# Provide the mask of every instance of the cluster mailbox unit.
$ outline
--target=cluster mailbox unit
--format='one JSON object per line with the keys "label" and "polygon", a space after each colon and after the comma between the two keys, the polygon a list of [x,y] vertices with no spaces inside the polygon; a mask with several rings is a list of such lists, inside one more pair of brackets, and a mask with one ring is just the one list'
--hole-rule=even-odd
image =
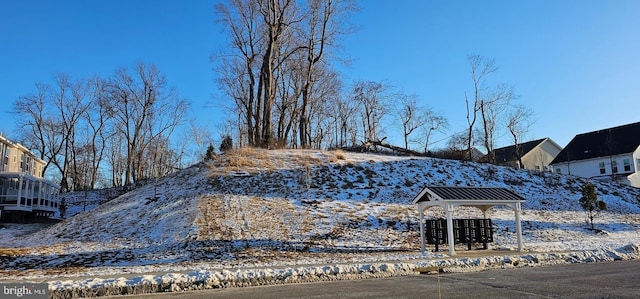
{"label": "cluster mailbox unit", "polygon": [[[488,249],[488,243],[493,243],[493,231],[491,219],[453,219],[453,226],[454,240],[455,244],[467,244],[469,250],[472,250],[472,244],[483,244],[483,249]],[[435,251],[439,251],[439,244],[447,244],[448,236],[447,234],[446,219],[426,219],[426,238],[427,244],[435,245]]]}

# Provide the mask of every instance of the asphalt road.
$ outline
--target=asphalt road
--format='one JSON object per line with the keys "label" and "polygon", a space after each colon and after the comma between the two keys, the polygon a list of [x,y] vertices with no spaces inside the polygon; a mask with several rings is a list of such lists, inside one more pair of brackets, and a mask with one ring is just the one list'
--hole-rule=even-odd
{"label": "asphalt road", "polygon": [[495,270],[471,273],[456,273],[421,275],[376,279],[293,284],[242,288],[205,290],[194,292],[151,294],[145,295],[110,297],[108,298],[135,299],[165,298],[169,299],[216,298],[386,298],[640,298],[640,260],[578,264],[541,267]]}

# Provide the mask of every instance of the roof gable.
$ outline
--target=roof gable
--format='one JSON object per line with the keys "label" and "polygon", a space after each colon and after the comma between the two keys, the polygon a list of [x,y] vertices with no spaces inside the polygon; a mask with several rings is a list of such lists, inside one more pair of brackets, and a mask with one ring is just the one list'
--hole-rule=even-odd
{"label": "roof gable", "polygon": [[570,161],[582,160],[634,152],[640,145],[640,122],[621,126],[590,132],[576,135],[569,143],[556,157],[550,164],[555,164]]}

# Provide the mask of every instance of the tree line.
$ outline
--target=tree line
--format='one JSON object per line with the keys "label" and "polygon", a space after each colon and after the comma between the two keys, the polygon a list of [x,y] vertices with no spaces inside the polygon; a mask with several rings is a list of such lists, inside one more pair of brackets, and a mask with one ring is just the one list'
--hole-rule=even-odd
{"label": "tree line", "polygon": [[[239,144],[269,148],[323,148],[340,147],[370,140],[379,140],[383,133],[383,118],[392,116],[394,103],[390,102],[410,96],[394,94],[386,83],[362,80],[354,83],[349,92],[345,92],[344,84],[340,76],[334,69],[334,63],[341,63],[338,53],[340,37],[352,31],[347,21],[350,15],[358,9],[352,0],[313,0],[305,1],[283,0],[232,0],[216,6],[218,22],[226,31],[229,38],[229,47],[213,56],[218,83],[224,94],[221,103],[234,115],[235,131]],[[405,127],[405,142],[408,147],[409,137],[417,128],[417,122],[427,122],[418,110],[417,102],[403,101],[413,113],[410,119],[402,120]],[[432,126],[436,129],[445,125],[443,121],[440,126]],[[425,114],[431,110],[423,108]]]}
{"label": "tree line", "polygon": [[[218,85],[223,92],[220,102],[233,116],[233,134],[240,145],[274,148],[332,148],[357,145],[371,141],[378,142],[384,139],[389,124],[395,124],[397,135],[405,148],[413,147],[428,152],[433,132],[444,132],[448,127],[448,120],[428,106],[421,105],[417,96],[396,91],[387,83],[361,79],[347,87],[333,67],[342,60],[338,54],[340,38],[352,31],[347,18],[358,9],[352,0],[233,0],[216,5],[217,21],[224,28],[229,39],[228,47],[212,57],[215,65]],[[531,123],[532,110],[514,103],[515,97],[513,86],[502,83],[491,87],[486,78],[498,70],[495,61],[478,55],[469,55],[472,89],[470,94],[465,93],[467,129],[450,137],[447,150],[461,152],[463,159],[472,159],[472,151],[479,144],[488,153],[493,150],[497,133],[506,128],[518,145]]]}
{"label": "tree line", "polygon": [[168,85],[165,77],[154,64],[137,63],[133,68],[119,68],[109,77],[96,76],[86,79],[73,79],[69,74],[59,73],[53,76],[53,84],[36,83],[34,93],[20,97],[14,103],[12,112],[16,115],[23,134],[22,140],[47,163],[43,170],[53,167],[60,176],[61,192],[94,189],[97,184],[119,187],[133,184],[137,181],[170,173],[180,166],[182,156],[170,148],[170,138],[176,128],[185,120],[188,104],[186,100],[180,98],[176,90]]}
{"label": "tree line", "polygon": [[[445,133],[449,126],[447,118],[435,112],[415,95],[396,90],[390,83],[370,80],[359,80],[347,85],[333,66],[342,61],[339,44],[341,37],[353,31],[347,19],[358,10],[353,0],[230,0],[215,6],[217,21],[226,31],[229,46],[212,56],[217,84],[223,95],[218,98],[220,104],[230,112],[222,128],[226,148],[230,148],[234,139],[236,147],[251,146],[270,148],[338,148],[380,142],[389,137],[402,143],[403,148],[430,153],[433,133]],[[176,129],[185,122],[188,104],[167,82],[165,77],[154,64],[137,63],[134,67],[117,69],[111,76],[73,79],[67,74],[55,74],[53,84],[36,83],[35,93],[17,98],[13,107],[24,133],[22,140],[45,161],[59,173],[62,191],[93,189],[97,185],[127,186],[144,179],[165,175],[183,166],[186,144],[195,144],[202,158],[213,155],[213,147],[203,148],[211,140],[207,128],[192,127],[190,142],[183,142],[180,148],[171,148],[170,143]],[[509,133],[517,147],[531,124],[532,110],[515,103],[516,96],[512,85],[501,83],[492,86],[487,78],[499,70],[494,60],[471,54],[468,59],[471,77],[471,92],[461,93],[466,104],[467,128],[448,137],[447,147],[440,150],[439,157],[473,160],[472,151],[480,144],[488,154],[492,151],[497,137],[503,130]]]}

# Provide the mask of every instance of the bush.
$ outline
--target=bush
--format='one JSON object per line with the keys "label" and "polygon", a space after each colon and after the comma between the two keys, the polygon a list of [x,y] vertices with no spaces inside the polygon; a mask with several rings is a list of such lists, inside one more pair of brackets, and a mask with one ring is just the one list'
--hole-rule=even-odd
{"label": "bush", "polygon": [[207,149],[205,156],[205,160],[207,161],[212,160],[215,158],[216,154],[215,155],[215,150],[212,144],[210,144]]}
{"label": "bush", "polygon": [[220,149],[221,152],[226,152],[232,149],[233,149],[233,141],[231,136],[229,135],[226,135],[222,136],[222,141],[219,149]]}

